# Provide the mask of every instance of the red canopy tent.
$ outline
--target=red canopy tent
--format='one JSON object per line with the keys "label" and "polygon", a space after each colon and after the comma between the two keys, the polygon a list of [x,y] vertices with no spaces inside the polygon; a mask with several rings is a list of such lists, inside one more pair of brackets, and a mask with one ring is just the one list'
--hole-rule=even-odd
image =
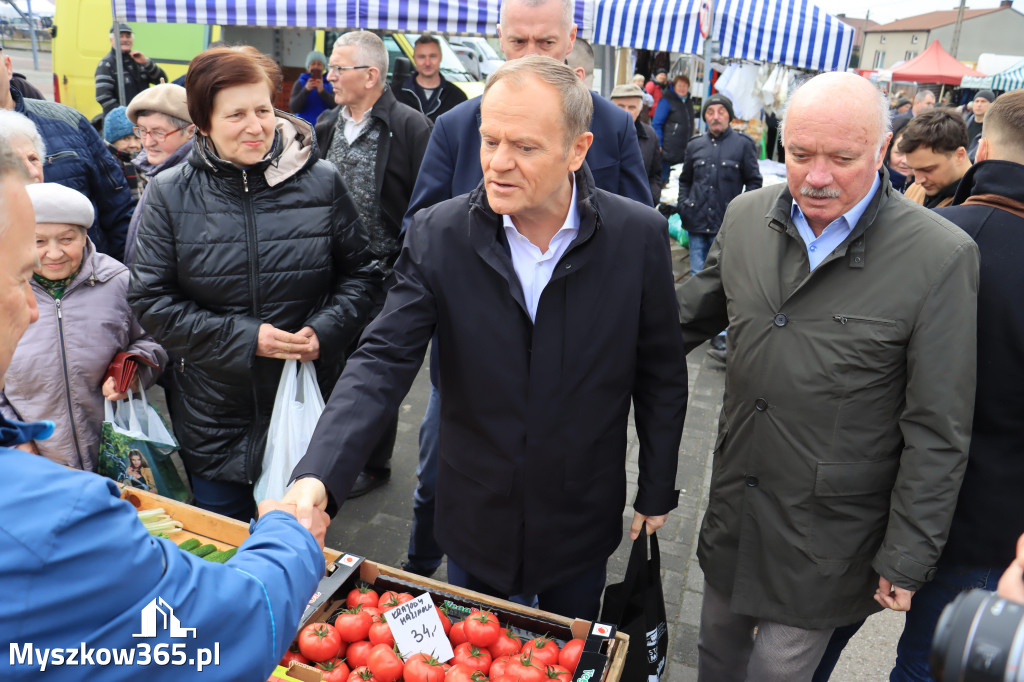
{"label": "red canopy tent", "polygon": [[980,75],[980,73],[964,65],[946,52],[937,40],[931,43],[921,54],[891,70],[892,81],[900,81],[922,83],[937,83],[946,85],[959,86],[963,77]]}

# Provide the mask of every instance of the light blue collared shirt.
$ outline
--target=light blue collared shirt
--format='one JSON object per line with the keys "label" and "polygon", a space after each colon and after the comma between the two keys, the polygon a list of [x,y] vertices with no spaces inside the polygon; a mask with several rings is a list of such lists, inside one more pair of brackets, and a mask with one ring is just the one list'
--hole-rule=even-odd
{"label": "light blue collared shirt", "polygon": [[811,272],[843,242],[852,231],[864,213],[879,187],[881,182],[880,175],[876,172],[873,183],[867,194],[847,212],[834,220],[824,229],[820,236],[816,237],[794,198],[792,206],[792,219],[799,233],[806,243]]}

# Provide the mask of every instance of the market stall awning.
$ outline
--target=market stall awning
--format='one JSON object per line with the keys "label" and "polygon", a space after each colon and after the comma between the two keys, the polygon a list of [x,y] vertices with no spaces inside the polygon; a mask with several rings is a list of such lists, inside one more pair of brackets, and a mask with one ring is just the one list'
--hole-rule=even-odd
{"label": "market stall awning", "polygon": [[[130,22],[165,23],[191,23],[207,25],[320,28],[359,28],[419,32],[427,31],[447,33],[495,35],[499,14],[500,0],[479,0],[475,2],[448,0],[114,0],[120,19]],[[594,0],[575,0],[575,20],[582,31],[589,31],[592,12],[588,6]]]}
{"label": "market stall awning", "polygon": [[974,89],[1013,90],[1024,88],[1024,59],[1013,66],[999,73],[983,77],[964,76],[959,87]]}
{"label": "market stall awning", "polygon": [[[845,70],[848,64],[855,30],[806,0],[719,0],[716,7],[713,33],[720,43],[722,57],[776,63],[813,70]],[[699,19],[701,0],[597,0],[594,16],[594,42],[614,46],[700,54],[703,50]]]}
{"label": "market stall awning", "polygon": [[984,75],[966,66],[947,53],[942,47],[940,42],[936,40],[929,44],[925,51],[891,70],[893,81],[900,81],[922,83],[932,83],[959,86],[964,76],[982,77]]}

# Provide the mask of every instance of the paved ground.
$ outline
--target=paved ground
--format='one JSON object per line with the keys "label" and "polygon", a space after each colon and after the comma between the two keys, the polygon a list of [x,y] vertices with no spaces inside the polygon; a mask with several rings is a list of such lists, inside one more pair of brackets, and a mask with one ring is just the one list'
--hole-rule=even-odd
{"label": "paved ground", "polygon": [[[690,396],[676,482],[683,493],[678,507],[658,535],[662,558],[664,592],[670,627],[670,663],[665,681],[684,682],[696,679],[696,647],[703,577],[694,554],[696,536],[707,498],[711,459],[724,386],[724,367],[707,357],[702,347],[688,355]],[[412,511],[412,495],[415,485],[418,428],[426,406],[429,384],[425,365],[402,407],[391,481],[387,486],[344,505],[328,533],[328,545],[396,566],[405,558]],[[895,643],[903,623],[901,615],[888,613],[871,618],[846,651],[832,679],[838,682],[857,682],[887,679],[894,657]],[[630,546],[627,535],[607,567],[610,581],[622,580]],[[674,262],[680,281],[689,268],[685,249],[675,248]],[[636,471],[636,444],[631,431],[630,469],[634,482]],[[631,520],[631,509],[623,514],[624,531]],[[444,580],[444,566],[436,577]],[[631,483],[630,500],[636,487]]]}

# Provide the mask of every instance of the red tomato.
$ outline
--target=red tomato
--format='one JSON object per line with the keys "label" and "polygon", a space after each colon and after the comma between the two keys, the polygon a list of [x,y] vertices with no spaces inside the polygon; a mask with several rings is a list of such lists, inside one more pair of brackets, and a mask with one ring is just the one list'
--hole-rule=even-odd
{"label": "red tomato", "polygon": [[544,682],[547,678],[543,668],[528,654],[513,657],[505,668],[504,674],[519,678],[521,682]]}
{"label": "red tomato", "polygon": [[297,651],[296,652],[294,643],[291,648],[289,648],[281,658],[281,667],[287,669],[295,659],[299,663],[309,664],[309,659]]}
{"label": "red tomato", "polygon": [[336,657],[341,647],[340,633],[331,625],[324,623],[310,623],[300,633],[298,639],[298,647],[302,655],[311,661],[319,662],[328,660]]}
{"label": "red tomato", "polygon": [[464,629],[465,625],[465,621],[460,621],[453,624],[448,634],[451,643],[453,648],[458,645],[467,641]]}
{"label": "red tomato", "polygon": [[402,676],[404,666],[403,662],[392,646],[377,643],[371,650],[367,658],[366,667],[370,669],[379,682],[394,682]]}
{"label": "red tomato", "polygon": [[374,645],[367,641],[359,641],[350,643],[347,650],[347,659],[349,664],[353,669],[366,666],[367,658]]}
{"label": "red tomato", "polygon": [[448,635],[452,626],[452,623],[445,610],[434,606],[438,614],[442,624],[443,630],[446,636]]}
{"label": "red tomato", "polygon": [[380,598],[376,607],[382,612],[386,612],[394,608],[400,604],[398,592],[390,591],[386,591],[380,595]]}
{"label": "red tomato", "polygon": [[360,609],[365,613],[371,616],[371,619],[381,615],[381,611],[378,607],[374,606],[360,605]]}
{"label": "red tomato", "polygon": [[498,676],[503,675],[509,663],[513,657],[509,655],[494,658],[489,670],[489,676],[493,678]]}
{"label": "red tomato", "polygon": [[446,671],[444,682],[487,682],[488,677],[482,672],[464,664],[456,664]]}
{"label": "red tomato", "polygon": [[357,605],[372,606],[376,606],[379,598],[377,593],[369,585],[363,584],[349,592],[346,599],[346,605],[348,609],[352,609]]}
{"label": "red tomato", "polygon": [[571,682],[572,678],[572,673],[563,666],[555,664],[546,666],[545,671],[546,678],[550,680],[557,680],[560,682]]}
{"label": "red tomato", "polygon": [[323,682],[346,682],[349,676],[350,671],[343,659],[337,658],[315,664],[320,671]]}
{"label": "red tomato", "polygon": [[520,652],[523,643],[512,632],[511,627],[503,629],[495,643],[487,647],[494,659],[504,656],[508,656],[516,654]]}
{"label": "red tomato", "polygon": [[551,639],[545,636],[541,636],[532,639],[525,643],[522,650],[523,654],[527,654],[531,652],[534,660],[538,665],[550,665],[557,664],[559,660],[559,649],[556,643]]}
{"label": "red tomato", "polygon": [[584,647],[584,640],[580,639],[572,639],[563,647],[559,655],[558,664],[565,668],[571,672],[575,672]]}
{"label": "red tomato", "polygon": [[487,647],[497,641],[502,629],[495,615],[488,611],[484,611],[473,614],[465,620],[465,633],[467,641],[478,647]]}
{"label": "red tomato", "polygon": [[336,618],[334,627],[337,629],[342,641],[347,642],[354,642],[366,639],[372,622],[372,617],[367,613],[358,608],[342,611]]}
{"label": "red tomato", "polygon": [[467,666],[472,670],[478,670],[485,674],[488,674],[492,661],[492,657],[488,650],[474,646],[468,641],[457,646],[454,650],[454,656],[453,661],[455,665],[462,664]]}
{"label": "red tomato", "polygon": [[397,596],[399,604],[405,603],[414,599],[413,595],[409,593],[398,593]]}
{"label": "red tomato", "polygon": [[350,672],[347,682],[377,682],[371,671],[364,666],[356,668]]}
{"label": "red tomato", "polygon": [[520,682],[519,678],[506,674],[502,674],[502,675],[490,677],[490,682]]}
{"label": "red tomato", "polygon": [[382,616],[375,616],[368,633],[368,638],[371,644],[384,644],[389,647],[394,646],[395,642],[390,626]]}
{"label": "red tomato", "polygon": [[405,682],[444,682],[445,678],[445,671],[442,663],[435,658],[426,654],[418,653],[409,657],[405,664],[403,676]]}

